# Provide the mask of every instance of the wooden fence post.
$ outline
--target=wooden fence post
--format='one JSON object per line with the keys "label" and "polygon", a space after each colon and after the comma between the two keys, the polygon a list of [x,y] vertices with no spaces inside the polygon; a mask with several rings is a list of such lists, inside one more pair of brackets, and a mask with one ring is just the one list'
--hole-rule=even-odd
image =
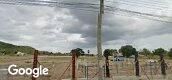
{"label": "wooden fence post", "polygon": [[136,71],[136,76],[139,77],[140,76],[139,71],[140,71],[139,68],[139,62],[138,57],[138,53],[136,53],[135,56],[135,65],[136,69],[135,67]]}
{"label": "wooden fence post", "polygon": [[76,80],[76,51],[74,50],[72,50],[72,80]]}
{"label": "wooden fence post", "polygon": [[[35,50],[34,54],[33,63],[33,69],[36,68],[37,68],[38,58],[38,50]],[[32,80],[37,80],[35,79],[37,78],[33,77],[33,73],[32,76]]]}
{"label": "wooden fence post", "polygon": [[164,55],[162,54],[160,54],[161,67],[161,74],[165,76],[166,74],[166,69],[165,71],[166,67],[166,64],[164,59]]}
{"label": "wooden fence post", "polygon": [[107,56],[105,62],[105,67],[106,77],[109,78],[110,78],[110,74],[109,65],[109,60]]}

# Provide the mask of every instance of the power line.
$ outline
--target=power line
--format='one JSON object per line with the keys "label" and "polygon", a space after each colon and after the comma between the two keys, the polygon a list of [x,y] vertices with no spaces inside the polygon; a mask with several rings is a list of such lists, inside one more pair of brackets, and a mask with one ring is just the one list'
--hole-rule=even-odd
{"label": "power line", "polygon": [[[138,9],[137,7],[141,7],[141,9],[144,9],[145,10],[145,9],[152,12],[155,12],[155,9],[156,11],[163,11],[163,13],[170,13],[172,11],[172,9],[170,9],[169,7],[162,7],[162,6],[157,6],[154,4],[152,5],[152,4],[148,4],[148,3],[138,3],[138,2],[126,1],[125,3],[124,1],[106,1],[110,3],[115,3],[120,5],[121,4],[121,7],[127,7],[128,8],[127,6],[122,6],[122,5],[134,6],[130,8],[136,9],[136,8]],[[136,6],[138,6],[136,7]],[[139,9],[139,10],[141,10]]]}
{"label": "power line", "polygon": [[[78,7],[74,5],[73,7],[73,4],[65,4],[64,2],[63,6],[54,4],[46,4],[34,3],[30,3],[16,2],[18,3],[14,2],[1,2],[0,0],[0,4],[4,4],[17,5],[25,5],[38,6],[42,6],[55,7],[67,8],[74,9],[83,10],[81,9],[88,11],[98,12],[95,10],[91,9],[91,11],[88,7],[90,6],[85,7],[87,8],[83,7]],[[91,6],[89,7],[96,8],[92,6]],[[76,7],[77,7],[77,8],[76,9]]]}
{"label": "power line", "polygon": [[[164,20],[152,18],[145,16],[139,15],[141,16],[137,16],[138,17],[142,19],[151,20],[152,21],[156,21],[164,23],[172,23],[172,21]],[[130,17],[131,19],[131,16],[135,16],[135,15],[130,14],[126,14],[116,13],[111,13],[113,14],[121,16]]]}
{"label": "power line", "polygon": [[114,10],[124,12],[131,13],[135,14],[144,15],[155,17],[164,18],[172,18],[171,16],[159,15],[146,13],[134,11],[129,10],[125,9],[118,8],[109,6],[105,6],[108,7],[105,9],[108,9],[112,11]]}
{"label": "power line", "polygon": [[[152,0],[136,0],[138,1],[137,2],[151,4],[149,3],[156,5],[154,4],[159,5],[166,6],[166,3],[161,1],[160,3],[160,1]],[[105,0],[107,1],[111,2],[110,1],[112,2],[117,1],[121,1],[125,2],[129,0]],[[130,1],[135,2],[136,2],[137,1],[134,1],[130,0]]]}
{"label": "power line", "polygon": [[[98,6],[92,6],[95,5],[99,5],[97,4],[89,4],[81,3],[83,4],[79,3],[61,3],[57,2],[45,1],[32,1],[34,2],[26,1],[19,1],[21,0],[15,1],[17,0],[9,1],[10,0],[4,1],[0,0],[1,5],[2,4],[6,4],[21,5],[29,5],[38,6],[36,5],[40,6],[44,6],[55,7],[60,7],[67,6],[79,8],[90,8],[99,9]],[[61,5],[56,5],[59,4]],[[62,5],[64,6],[61,6]]]}
{"label": "power line", "polygon": [[123,2],[127,3],[125,2],[130,3],[138,4],[142,5],[154,7],[165,8],[170,8],[165,5],[155,4],[157,3],[152,4],[151,2],[144,2],[138,1],[126,0],[121,0],[119,1],[108,1],[111,2]]}
{"label": "power line", "polygon": [[[4,0],[0,0],[1,1],[7,2],[8,1],[8,2],[20,2],[20,3],[23,3],[23,2],[29,2],[29,3],[43,3],[43,4],[66,4],[66,5],[76,5],[77,4],[77,5],[82,5],[83,6],[83,5],[88,5],[89,4],[89,5],[99,5],[99,4],[91,4],[91,3],[64,3],[64,2],[57,2],[57,1],[40,1],[40,0],[38,1],[38,0],[5,0],[5,1]],[[155,6],[154,5],[152,5],[153,6],[152,8],[155,8],[155,9],[160,9],[160,8],[155,8]],[[132,5],[135,6],[136,5],[125,3],[124,4]],[[149,7],[147,6],[148,8],[151,8],[151,7]],[[110,2],[112,2],[111,0]],[[136,6],[138,6],[137,4]],[[113,1],[114,2],[114,1]],[[119,3],[119,2],[118,3]],[[162,8],[162,7],[161,8]]]}
{"label": "power line", "polygon": [[[64,3],[60,2],[62,3],[57,2],[47,1],[34,1],[36,0],[32,1],[34,0],[30,1],[25,1],[27,0],[22,1],[18,0],[19,1],[15,0],[8,0],[4,1],[0,0],[0,4],[5,4],[20,5],[29,5],[38,6],[42,6],[57,7],[67,8],[74,9],[83,10],[85,11],[98,12],[98,8],[99,10],[98,6],[99,4],[83,3]],[[159,18],[161,19],[152,19],[155,20],[165,22],[169,22],[167,23],[171,22],[166,20],[160,20],[164,18],[169,18],[171,19],[172,17],[171,16],[157,15],[153,14],[145,13],[134,11],[123,9],[118,8],[110,6],[105,5],[105,12],[111,13],[112,11],[112,13],[116,12],[120,12],[127,13],[143,17],[143,16],[147,16]],[[62,5],[57,5],[57,4],[61,4]],[[83,5],[85,6],[81,6],[81,4]]]}
{"label": "power line", "polygon": [[[127,5],[135,7],[135,6],[149,9],[158,10],[162,10],[166,8],[164,8],[157,7],[151,6],[143,5],[131,3],[122,2],[112,1],[114,2],[110,1],[107,1],[107,2],[120,4],[125,5]],[[171,9],[170,11],[172,11]]]}

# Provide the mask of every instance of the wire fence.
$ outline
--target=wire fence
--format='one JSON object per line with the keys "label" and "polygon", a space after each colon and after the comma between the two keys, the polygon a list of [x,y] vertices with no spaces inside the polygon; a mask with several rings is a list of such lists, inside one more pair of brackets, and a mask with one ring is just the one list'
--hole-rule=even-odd
{"label": "wire fence", "polygon": [[[72,61],[71,56],[66,57],[52,56],[38,56],[38,64],[37,66],[41,65],[44,67],[49,69],[49,74],[45,76],[43,75],[36,79],[38,80],[60,80],[71,79],[72,75]],[[140,75],[139,79],[146,80],[172,80],[172,63],[168,61],[166,61],[167,66],[166,69],[166,77],[162,76],[161,73],[161,67],[160,62],[150,63],[146,61],[142,61],[141,59],[140,64]],[[110,67],[109,65],[110,71],[110,78],[105,78],[105,74],[104,75],[104,79],[109,80],[136,80],[137,78],[135,75],[135,62],[131,59],[132,60],[124,61],[120,62],[110,61]],[[76,77],[81,79],[90,80],[96,80],[98,75],[97,66],[95,62],[90,62],[77,60],[76,65]],[[9,74],[8,75],[7,69],[9,65],[10,64],[1,64],[0,67],[0,80],[32,80],[32,76],[24,75],[23,76],[17,75],[13,76]],[[14,62],[18,67],[27,68],[32,68],[33,66],[33,58],[27,58],[26,56],[26,59],[23,59],[19,60],[19,59],[11,61],[10,63]],[[105,68],[103,67],[102,69],[104,72],[105,73]]]}

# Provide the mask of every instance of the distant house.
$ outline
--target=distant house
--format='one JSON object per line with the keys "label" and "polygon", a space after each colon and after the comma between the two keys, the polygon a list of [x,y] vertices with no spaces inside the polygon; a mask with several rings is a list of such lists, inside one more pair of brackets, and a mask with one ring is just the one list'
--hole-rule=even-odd
{"label": "distant house", "polygon": [[124,61],[125,57],[120,53],[118,53],[118,54],[114,56],[114,61]]}
{"label": "distant house", "polygon": [[18,56],[24,56],[25,54],[26,53],[18,52],[15,54]]}
{"label": "distant house", "polygon": [[130,58],[135,59],[135,55],[133,55],[128,58]]}
{"label": "distant house", "polygon": [[151,59],[149,60],[147,60],[146,63],[150,66],[157,65],[155,64],[159,61]]}

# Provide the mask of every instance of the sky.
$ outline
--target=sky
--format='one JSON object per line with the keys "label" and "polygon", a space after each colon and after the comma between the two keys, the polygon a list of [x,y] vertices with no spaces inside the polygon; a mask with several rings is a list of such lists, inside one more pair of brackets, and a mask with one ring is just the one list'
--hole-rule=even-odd
{"label": "sky", "polygon": [[[33,6],[23,5],[14,5],[0,4],[0,41],[11,43],[17,45],[24,45],[31,46],[39,50],[43,50],[55,52],[69,52],[70,50],[78,47],[84,49],[84,51],[90,50],[92,53],[96,54],[96,39],[97,17],[98,13],[93,11],[80,10],[76,8],[62,7]],[[165,22],[152,20],[132,14],[128,13],[123,13],[119,11],[115,11],[111,13],[105,12],[103,18],[102,34],[103,40],[103,49],[110,48],[114,49],[118,49],[122,46],[127,45],[132,45],[139,50],[143,48],[147,48],[151,50],[161,47],[167,50],[172,48],[172,23],[167,23]],[[172,5],[172,1],[168,0],[110,0],[105,0],[105,5],[138,12],[154,14],[154,15],[169,16],[170,18],[163,18],[163,20],[167,20],[172,22]],[[60,2],[67,2],[67,3],[71,2],[88,3],[99,4],[99,0],[57,0]],[[54,0],[42,0],[45,1],[56,1]],[[80,5],[76,7],[81,7],[84,5]]]}

